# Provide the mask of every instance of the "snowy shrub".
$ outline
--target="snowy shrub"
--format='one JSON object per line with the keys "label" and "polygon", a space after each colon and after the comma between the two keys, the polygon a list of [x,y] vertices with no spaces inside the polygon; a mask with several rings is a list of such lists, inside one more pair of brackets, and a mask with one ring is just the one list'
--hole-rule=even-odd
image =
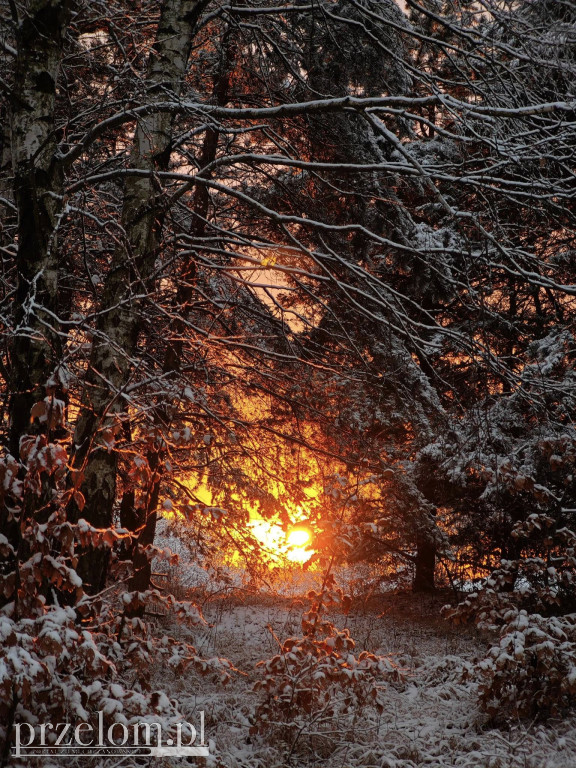
{"label": "snowy shrub", "polygon": [[[153,669],[159,664],[179,675],[191,665],[198,673],[228,679],[230,664],[222,659],[201,659],[192,645],[163,635],[155,637],[137,612],[152,603],[168,606],[179,620],[202,621],[198,609],[190,603],[182,603],[153,589],[143,593],[126,591],[124,585],[132,566],[116,558],[115,547],[130,535],[118,528],[96,528],[82,519],[73,524],[66,516],[66,502],[79,492],[63,483],[61,448],[40,438],[23,445],[23,452],[29,463],[24,483],[18,480],[16,462],[10,457],[0,463],[3,500],[11,510],[10,524],[17,525],[20,544],[17,550],[5,535],[0,534],[0,750],[9,744],[14,723],[74,723],[80,721],[94,724],[98,712],[102,712],[107,726],[117,721],[127,725],[152,715],[168,730],[182,720],[177,704],[160,691],[153,691],[150,681]],[[87,595],[76,569],[79,554],[89,546],[110,552],[110,572],[116,579],[102,593]],[[41,522],[27,512],[26,500],[44,493],[47,478],[52,481],[51,502]],[[160,555],[158,548],[150,546],[150,557]]]}
{"label": "snowy shrub", "polygon": [[[16,617],[11,603],[0,612],[0,743],[9,738],[13,722],[67,722],[84,721],[93,724],[98,710],[104,713],[106,723],[120,722],[128,724],[152,715],[163,722],[167,730],[182,719],[178,705],[161,692],[152,690],[150,682],[152,672],[159,664],[179,675],[191,665],[197,672],[226,680],[231,666],[223,659],[201,659],[192,645],[175,640],[165,635],[156,638],[140,618],[127,616],[126,608],[145,596],[126,593],[128,599],[117,605],[107,601],[98,602],[85,598],[74,607],[45,604],[38,593],[36,610]],[[194,606],[177,605],[176,615],[195,616]],[[21,571],[40,571],[33,557]],[[54,565],[53,572],[61,585],[60,570]]]}
{"label": "snowy shrub", "polygon": [[503,560],[478,590],[470,595],[455,609],[447,612],[457,620],[475,620],[480,629],[497,636],[497,642],[478,666],[480,704],[496,720],[510,715],[542,718],[559,713],[576,702],[576,614],[571,612],[576,568],[576,534],[565,526],[559,527],[550,515],[533,513],[514,527],[512,535],[524,551],[532,550],[533,555],[511,560]]}
{"label": "snowy shrub", "polygon": [[546,617],[521,610],[509,612],[501,629],[499,643],[490,649],[487,657],[478,666],[480,677],[480,701],[484,709],[497,719],[506,713],[516,716],[541,717],[560,714],[575,701],[576,689],[576,617]]}
{"label": "snowy shrub", "polygon": [[324,737],[329,742],[337,717],[357,718],[365,706],[372,706],[381,712],[384,706],[383,693],[387,682],[402,683],[402,673],[389,656],[382,656],[363,651],[357,656],[354,652],[355,644],[347,629],[338,629],[326,616],[327,607],[339,607],[347,611],[351,601],[335,586],[333,578],[328,577],[319,592],[311,591],[308,596],[311,606],[302,616],[302,637],[290,638],[281,644],[279,653],[257,665],[262,671],[262,677],[253,688],[262,695],[254,714],[252,733],[264,733],[274,730],[293,750],[302,736]]}

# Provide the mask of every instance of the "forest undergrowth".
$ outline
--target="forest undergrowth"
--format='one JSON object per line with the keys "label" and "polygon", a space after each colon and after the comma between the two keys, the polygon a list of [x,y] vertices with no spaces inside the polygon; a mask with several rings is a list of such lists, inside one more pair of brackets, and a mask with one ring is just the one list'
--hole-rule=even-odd
{"label": "forest undergrowth", "polygon": [[[380,708],[365,700],[350,709],[313,710],[298,720],[298,727],[284,728],[280,718],[265,730],[255,719],[263,695],[258,685],[264,675],[259,660],[277,655],[286,638],[298,636],[305,600],[239,592],[207,602],[203,610],[208,626],[194,632],[193,642],[204,656],[227,656],[238,671],[225,688],[192,674],[168,681],[164,669],[158,669],[158,686],[177,698],[186,714],[193,718],[203,709],[211,753],[205,764],[210,768],[273,768],[283,766],[329,766],[333,768],[448,768],[572,768],[576,751],[576,717],[550,719],[545,723],[515,719],[495,726],[478,705],[477,683],[473,668],[485,654],[489,644],[474,628],[454,627],[441,616],[441,609],[449,596],[390,595],[353,603],[347,615],[336,610],[327,612],[328,619],[341,630],[348,630],[356,653],[385,654],[400,671],[399,680],[386,683]],[[189,632],[166,617],[159,620],[157,632]]]}

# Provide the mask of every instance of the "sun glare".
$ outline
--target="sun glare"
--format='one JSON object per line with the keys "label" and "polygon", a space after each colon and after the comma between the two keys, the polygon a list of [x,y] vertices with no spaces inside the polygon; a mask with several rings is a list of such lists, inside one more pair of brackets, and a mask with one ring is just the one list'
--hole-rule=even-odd
{"label": "sun glare", "polygon": [[315,552],[309,548],[311,541],[311,536],[309,531],[303,528],[296,528],[289,532],[286,537],[286,541],[287,547],[286,556],[288,560],[302,564],[308,561]]}
{"label": "sun glare", "polygon": [[295,529],[290,532],[287,537],[287,543],[292,547],[302,547],[310,542],[310,536],[309,532],[304,529]]}
{"label": "sun glare", "polygon": [[315,552],[309,548],[311,540],[310,532],[303,528],[296,528],[286,534],[280,526],[263,520],[252,520],[250,526],[253,533],[263,546],[267,548],[273,555],[283,557],[291,562],[303,564],[309,560]]}

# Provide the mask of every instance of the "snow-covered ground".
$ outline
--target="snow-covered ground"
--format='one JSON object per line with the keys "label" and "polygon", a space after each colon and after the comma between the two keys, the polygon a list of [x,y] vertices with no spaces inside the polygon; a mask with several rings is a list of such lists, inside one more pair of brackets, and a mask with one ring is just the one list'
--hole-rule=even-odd
{"label": "snow-covered ground", "polygon": [[210,627],[192,632],[197,649],[204,656],[226,656],[240,670],[226,687],[212,684],[192,673],[174,681],[161,674],[157,684],[179,699],[191,721],[204,709],[212,755],[208,760],[208,768],[273,768],[283,766],[327,766],[331,768],[448,768],[576,768],[576,718],[544,724],[516,722],[505,728],[492,728],[477,707],[472,667],[486,648],[474,630],[452,627],[440,618],[438,601],[407,596],[388,597],[368,606],[357,601],[350,615],[333,617],[340,627],[347,626],[356,642],[356,651],[366,650],[381,654],[394,654],[395,660],[405,671],[405,684],[387,689],[383,713],[368,706],[354,715],[335,719],[331,731],[314,734],[314,724],[297,738],[283,739],[281,733],[250,734],[251,718],[258,696],[251,688],[262,672],[254,665],[278,652],[278,641],[300,634],[300,617],[303,607],[298,601],[267,597],[223,599],[207,603],[204,611]]}

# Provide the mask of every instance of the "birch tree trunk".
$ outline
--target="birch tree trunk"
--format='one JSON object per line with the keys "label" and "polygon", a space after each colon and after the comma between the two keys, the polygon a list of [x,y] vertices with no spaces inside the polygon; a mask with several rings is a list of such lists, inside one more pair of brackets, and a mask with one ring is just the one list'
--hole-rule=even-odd
{"label": "birch tree trunk", "polygon": [[[151,474],[150,489],[143,507],[135,508],[135,493],[131,489],[123,494],[121,509],[121,526],[139,533],[132,546],[132,558],[134,574],[128,586],[131,590],[142,592],[149,588],[153,569],[144,547],[154,543],[157,518],[157,509],[160,491],[162,458],[165,452],[158,440],[147,456]],[[238,51],[234,34],[228,29],[222,41],[222,55],[214,81],[212,101],[219,106],[224,106],[228,100],[233,70]],[[200,241],[205,234],[210,200],[209,190],[204,184],[198,184],[195,188],[191,206],[193,217],[189,234]],[[181,316],[174,321],[174,338],[168,341],[163,364],[163,374],[179,374],[183,348],[182,338],[186,332],[186,324]],[[183,266],[181,280],[177,294],[177,300],[183,315],[194,294],[193,284],[196,276],[196,263],[191,257]],[[217,157],[219,130],[214,127],[207,127],[199,156],[199,173],[209,178],[205,170]],[[166,429],[170,422],[172,411],[172,404],[163,403],[154,409],[154,420],[160,430]],[[135,613],[143,612],[140,606]]]}
{"label": "birch tree trunk", "polygon": [[[144,177],[129,176],[126,180],[121,221],[125,234],[124,244],[116,249],[104,286],[99,320],[93,342],[81,413],[76,426],[73,466],[82,476],[82,489],[86,504],[80,515],[98,528],[111,525],[116,494],[118,455],[105,444],[106,430],[114,427],[114,417],[126,410],[122,392],[132,372],[132,360],[144,322],[141,314],[142,298],[152,289],[154,266],[160,242],[164,215],[161,189],[157,180],[151,175]],[[206,0],[165,0],[162,6],[156,39],[150,59],[148,79],[150,100],[162,101],[180,94],[197,20]],[[170,155],[171,135],[171,115],[165,112],[158,112],[141,119],[136,127],[130,160],[131,168],[153,172],[166,167]],[[96,549],[85,553],[77,566],[87,591],[97,591],[104,585],[107,569],[107,553]]]}

